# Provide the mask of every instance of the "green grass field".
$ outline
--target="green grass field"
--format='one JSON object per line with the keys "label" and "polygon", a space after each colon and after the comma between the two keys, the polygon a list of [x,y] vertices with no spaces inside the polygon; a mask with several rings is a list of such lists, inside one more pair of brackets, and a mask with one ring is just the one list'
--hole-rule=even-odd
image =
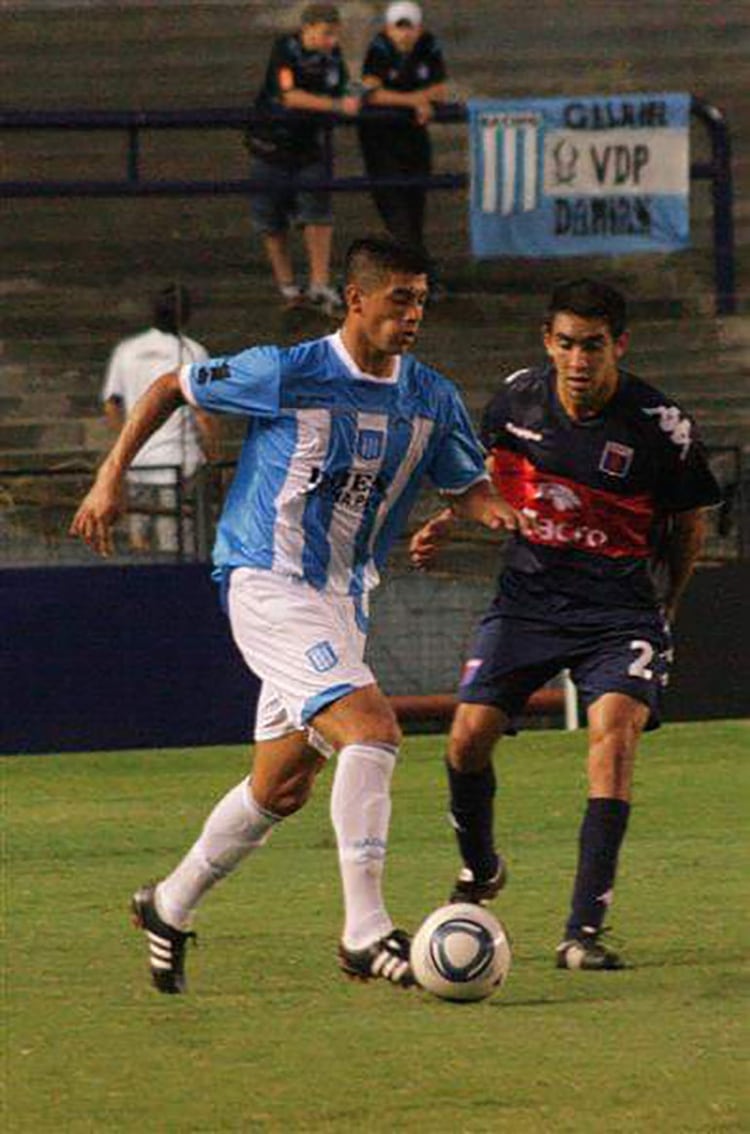
{"label": "green grass field", "polygon": [[[740,996],[747,847],[742,828],[746,807],[748,722],[669,726],[643,742],[629,839],[624,852],[614,915],[618,943],[634,967],[620,974],[557,973],[551,960],[568,900],[583,791],[583,733],[531,732],[505,744],[500,766],[500,834],[512,868],[511,884],[496,907],[514,941],[514,966],[503,994],[478,1005],[453,1005],[385,986],[348,984],[333,963],[341,910],[335,853],[328,817],[329,770],[309,808],[276,831],[270,845],[209,898],[198,921],[199,947],[189,953],[190,996],[162,998],[148,986],[143,943],[129,925],[125,907],[134,886],[167,870],[196,834],[209,804],[242,775],[246,756],[240,748],[9,758],[0,761],[6,839],[3,854],[5,1130],[12,1131],[388,1131],[555,1132],[748,1131],[750,1116],[741,1060],[748,1034]],[[443,899],[456,866],[452,836],[446,825],[440,737],[409,738],[396,780],[387,890],[393,915],[409,929]]]}

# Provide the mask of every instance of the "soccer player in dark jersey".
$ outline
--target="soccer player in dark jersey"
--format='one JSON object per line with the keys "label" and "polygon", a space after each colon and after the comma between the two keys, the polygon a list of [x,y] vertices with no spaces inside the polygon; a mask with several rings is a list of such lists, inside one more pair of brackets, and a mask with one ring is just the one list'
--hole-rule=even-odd
{"label": "soccer player in dark jersey", "polygon": [[[348,93],[349,75],[339,47],[340,17],[335,4],[315,3],[303,9],[300,30],[276,38],[256,105],[262,111],[290,110],[311,112],[310,121],[274,122],[251,126],[247,139],[252,158],[251,177],[267,187],[250,198],[254,226],[261,235],[277,286],[286,305],[298,305],[304,298],[330,315],[344,310],[341,298],[330,283],[330,263],[333,222],[330,195],[327,191],[294,187],[300,179],[323,179],[327,173],[322,146],[322,124],[314,116],[336,112],[351,116],[359,111],[359,98]],[[305,294],[296,281],[288,236],[291,219],[301,224],[309,265],[309,283]]]}
{"label": "soccer player in dark jersey", "polygon": [[[446,99],[446,69],[441,47],[434,35],[423,28],[421,6],[410,1],[389,4],[385,14],[385,26],[374,38],[367,49],[362,72],[367,107],[398,108],[404,111],[403,122],[380,121],[374,116],[360,124],[360,139],[366,170],[371,177],[402,175],[428,175],[431,170],[431,145],[427,125],[433,116],[433,104]],[[424,234],[426,191],[421,188],[383,188],[373,189],[373,198],[383,222],[394,239],[424,251]]]}
{"label": "soccer player in dark jersey", "polygon": [[[555,958],[558,968],[602,970],[623,967],[619,956],[602,942],[603,921],[612,899],[618,856],[628,822],[634,759],[641,732],[657,727],[672,654],[670,625],[703,543],[705,508],[719,503],[720,493],[690,418],[668,396],[618,366],[628,344],[625,300],[614,288],[582,278],[555,289],[543,328],[548,365],[519,371],[506,379],[484,412],[481,432],[493,480],[507,501],[533,521],[533,530],[512,536],[494,600],[481,621],[462,676],[447,761],[453,822],[463,862],[451,899],[482,902],[493,898],[505,883],[505,865],[493,842],[494,745],[508,731],[531,693],[564,668],[568,667],[588,715],[588,799],[579,838],[579,854],[570,912]],[[419,567],[427,564],[451,528],[453,514],[446,509],[412,537],[412,558]]]}

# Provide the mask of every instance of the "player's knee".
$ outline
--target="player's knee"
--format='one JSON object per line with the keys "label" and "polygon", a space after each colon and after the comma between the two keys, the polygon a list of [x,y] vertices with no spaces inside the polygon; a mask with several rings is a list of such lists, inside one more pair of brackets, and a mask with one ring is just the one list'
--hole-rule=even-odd
{"label": "player's knee", "polygon": [[603,760],[615,765],[632,759],[635,751],[640,731],[632,722],[623,721],[592,734],[592,751],[598,752]]}
{"label": "player's knee", "polygon": [[379,723],[366,739],[370,742],[395,749],[399,749],[401,745],[403,737],[402,731],[395,718],[391,721],[385,720]]}
{"label": "player's knee", "polygon": [[448,762],[458,772],[481,772],[491,761],[494,748],[508,726],[508,718],[502,711],[489,706],[460,703],[453,719],[448,745]]}
{"label": "player's knee", "polygon": [[356,739],[347,739],[346,743],[375,744],[397,749],[401,746],[402,738],[402,731],[394,714],[389,712],[374,712],[362,715],[358,721],[356,729],[357,735]]}
{"label": "player's knee", "polygon": [[455,770],[466,772],[475,772],[480,771],[490,763],[496,736],[487,734],[482,731],[464,727],[459,727],[452,730],[449,740],[448,749],[448,761]]}

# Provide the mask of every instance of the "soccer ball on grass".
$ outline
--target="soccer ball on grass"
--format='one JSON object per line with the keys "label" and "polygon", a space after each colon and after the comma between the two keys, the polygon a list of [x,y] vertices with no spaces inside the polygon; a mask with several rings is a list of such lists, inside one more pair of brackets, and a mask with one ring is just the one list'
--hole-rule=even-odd
{"label": "soccer ball on grass", "polygon": [[487,998],[502,985],[510,969],[511,953],[508,937],[501,923],[484,907],[468,903],[452,903],[436,910],[428,916],[416,932],[411,945],[411,963],[417,984],[439,998],[457,1001],[475,1001]]}

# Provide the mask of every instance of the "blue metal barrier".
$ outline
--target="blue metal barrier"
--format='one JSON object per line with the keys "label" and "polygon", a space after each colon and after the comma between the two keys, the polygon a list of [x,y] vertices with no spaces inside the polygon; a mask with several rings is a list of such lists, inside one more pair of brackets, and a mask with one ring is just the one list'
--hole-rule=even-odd
{"label": "blue metal barrier", "polygon": [[[323,115],[297,111],[284,111],[271,115],[244,108],[197,109],[193,110],[148,111],[38,111],[0,110],[0,130],[21,131],[123,131],[128,135],[124,177],[107,180],[72,179],[0,180],[0,196],[11,198],[145,196],[178,196],[248,194],[268,187],[249,178],[204,180],[194,179],[146,179],[141,176],[141,136],[144,131],[228,129],[244,130],[252,124],[276,118],[288,121],[313,118],[325,126],[327,177],[305,181],[306,187],[341,192],[366,192],[376,185],[384,187],[418,186],[430,190],[465,190],[469,179],[465,171],[417,176],[392,176],[373,179],[366,176],[337,177],[334,173],[331,140],[333,129],[368,120],[400,121],[411,111],[368,109],[357,116]],[[725,115],[716,107],[694,96],[691,101],[691,114],[707,128],[711,145],[711,160],[691,163],[690,175],[693,180],[710,180],[712,188],[713,236],[716,314],[733,314],[736,308],[733,197],[730,130]],[[434,121],[436,125],[466,122],[467,110],[461,103],[446,103],[437,107]]]}

